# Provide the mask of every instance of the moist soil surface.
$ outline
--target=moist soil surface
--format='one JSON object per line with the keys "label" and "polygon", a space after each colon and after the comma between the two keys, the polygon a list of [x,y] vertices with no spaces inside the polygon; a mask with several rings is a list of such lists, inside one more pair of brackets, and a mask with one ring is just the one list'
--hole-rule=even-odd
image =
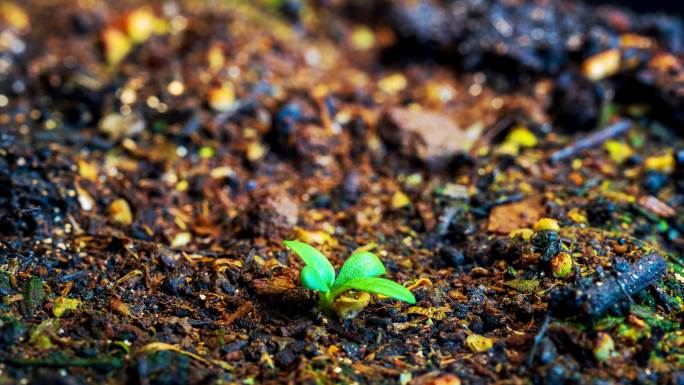
{"label": "moist soil surface", "polygon": [[[0,2],[0,384],[75,384],[681,384],[684,380],[684,335],[681,330],[684,282],[684,140],[684,28],[678,15],[636,13],[623,8],[554,1],[169,1],[45,1]],[[315,245],[338,267],[357,249],[375,252],[387,267],[387,277],[411,289],[416,305],[374,295],[368,305],[353,291],[343,295],[348,311],[325,317],[317,308],[317,294],[300,285],[301,260],[281,244],[292,238]]]}

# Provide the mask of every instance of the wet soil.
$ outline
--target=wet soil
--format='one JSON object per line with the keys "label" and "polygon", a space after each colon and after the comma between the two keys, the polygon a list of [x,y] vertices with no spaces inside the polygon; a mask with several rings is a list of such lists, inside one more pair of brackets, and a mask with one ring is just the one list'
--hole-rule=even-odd
{"label": "wet soil", "polygon": [[[681,384],[684,380],[684,337],[681,330],[684,282],[684,142],[680,136],[684,117],[684,28],[679,16],[635,13],[622,8],[553,1],[385,1],[123,2],[51,1],[0,2],[0,383],[73,384],[631,384]],[[415,306],[376,296],[352,318],[325,317],[316,308],[316,295],[300,286],[301,261],[281,244],[288,238],[318,246],[337,267],[360,246],[377,253],[387,268],[388,277],[410,288],[417,300]]]}

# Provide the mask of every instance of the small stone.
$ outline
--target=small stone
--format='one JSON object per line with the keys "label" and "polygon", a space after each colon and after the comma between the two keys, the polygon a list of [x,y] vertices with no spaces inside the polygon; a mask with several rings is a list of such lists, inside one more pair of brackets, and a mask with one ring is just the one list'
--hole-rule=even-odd
{"label": "small stone", "polygon": [[173,239],[171,243],[171,247],[177,248],[186,246],[187,245],[191,242],[192,238],[192,234],[188,232],[181,232],[177,234],[176,234]]}
{"label": "small stone", "polygon": [[274,233],[290,229],[296,225],[298,220],[299,208],[298,204],[283,191],[261,191],[256,193],[248,213],[246,226],[248,230],[258,235],[268,235],[273,236]]}
{"label": "small stone", "polygon": [[558,231],[546,230],[536,231],[531,239],[531,243],[534,251],[539,252],[541,260],[545,261],[549,261],[560,252],[563,246],[562,241],[559,235]]}
{"label": "small stone", "polygon": [[621,62],[621,54],[619,49],[611,49],[590,57],[583,62],[582,67],[583,74],[590,80],[595,81],[600,80],[613,75],[619,71]]}
{"label": "small stone", "polygon": [[259,142],[249,142],[246,147],[246,157],[249,161],[254,162],[260,160],[266,153],[266,148]]}
{"label": "small stone", "polygon": [[157,19],[150,7],[141,7],[130,13],[125,19],[125,26],[128,36],[136,43],[140,43],[145,41],[150,37],[151,37],[155,30],[155,24],[157,24]]}
{"label": "small stone", "polygon": [[375,45],[376,40],[373,31],[369,28],[365,26],[360,26],[355,28],[351,35],[351,42],[355,49],[362,50],[367,50],[371,48]]}
{"label": "small stone", "polygon": [[407,195],[400,191],[396,191],[393,195],[391,201],[391,207],[394,209],[399,209],[410,205],[411,204],[411,200],[410,199]]}
{"label": "small stone", "polygon": [[160,259],[163,264],[168,267],[175,267],[177,266],[179,261],[182,259],[182,255],[180,253],[172,252],[166,252],[162,254],[161,253]]}
{"label": "small stone", "polygon": [[133,216],[129,205],[127,201],[122,198],[118,198],[111,203],[109,207],[109,212],[110,218],[115,222],[125,225],[130,225],[133,221]]}
{"label": "small stone", "polygon": [[445,167],[453,156],[466,151],[473,145],[467,138],[463,130],[447,115],[435,111],[417,110],[402,108],[392,108],[386,114],[386,122],[381,125],[381,134],[384,140],[390,144],[398,147],[403,155],[417,158],[432,168],[439,169]]}
{"label": "small stone", "polygon": [[333,130],[314,124],[303,124],[301,125],[294,125],[290,135],[290,140],[292,140],[297,154],[302,159],[318,168],[326,169],[330,172],[338,166],[335,160],[336,156],[346,153],[348,149],[341,139],[340,135]]}
{"label": "small stone", "polygon": [[384,92],[390,95],[396,94],[405,89],[407,85],[407,80],[404,75],[398,73],[394,73],[383,78],[378,81],[378,87]]}
{"label": "small stone", "polygon": [[232,83],[227,82],[219,86],[214,86],[208,91],[207,98],[210,107],[215,110],[221,112],[228,112],[234,110],[237,105],[235,92]]}
{"label": "small stone", "polygon": [[77,195],[77,199],[80,205],[83,210],[88,211],[92,210],[95,205],[95,201],[86,190],[82,188],[77,184],[75,184]]}
{"label": "small stone", "polygon": [[171,81],[167,86],[167,90],[170,94],[174,96],[178,96],[182,95],[185,90],[185,86],[181,81],[176,79],[176,80]]}
{"label": "small stone", "polygon": [[100,120],[98,128],[100,132],[108,135],[111,139],[116,140],[127,138],[144,131],[145,127],[145,122],[141,117],[133,113],[127,115],[123,115],[118,113],[110,113]]}

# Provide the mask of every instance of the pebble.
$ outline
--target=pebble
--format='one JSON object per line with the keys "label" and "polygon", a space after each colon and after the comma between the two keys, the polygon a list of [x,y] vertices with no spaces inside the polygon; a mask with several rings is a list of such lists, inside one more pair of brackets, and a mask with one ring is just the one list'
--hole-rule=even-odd
{"label": "pebble", "polygon": [[448,115],[436,111],[418,110],[403,108],[392,108],[386,114],[386,123],[381,126],[381,135],[389,143],[398,147],[403,155],[417,158],[433,168],[438,169],[445,167],[452,157],[469,149],[469,145],[464,132]]}

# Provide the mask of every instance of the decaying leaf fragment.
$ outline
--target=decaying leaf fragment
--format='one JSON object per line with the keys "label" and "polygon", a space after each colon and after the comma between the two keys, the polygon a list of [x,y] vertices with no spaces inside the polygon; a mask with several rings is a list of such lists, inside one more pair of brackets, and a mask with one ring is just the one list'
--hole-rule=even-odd
{"label": "decaying leaf fragment", "polygon": [[142,347],[138,352],[143,354],[159,352],[160,351],[172,351],[176,353],[184,355],[201,362],[207,365],[214,365],[219,367],[225,370],[232,370],[233,368],[231,365],[224,361],[209,359],[207,359],[195,353],[184,350],[179,347],[175,345],[161,342],[152,342]]}
{"label": "decaying leaf fragment", "polygon": [[54,300],[54,306],[52,310],[55,317],[60,317],[68,310],[75,310],[81,305],[81,301],[77,299],[71,298],[60,297]]}
{"label": "decaying leaf fragment", "polygon": [[490,338],[476,334],[470,334],[466,339],[466,346],[476,353],[481,353],[486,351],[493,347],[494,340]]}
{"label": "decaying leaf fragment", "polygon": [[503,234],[508,234],[517,229],[529,227],[536,223],[543,216],[545,209],[541,197],[535,196],[520,201],[497,206],[492,209],[489,216],[487,227],[488,232]]}

